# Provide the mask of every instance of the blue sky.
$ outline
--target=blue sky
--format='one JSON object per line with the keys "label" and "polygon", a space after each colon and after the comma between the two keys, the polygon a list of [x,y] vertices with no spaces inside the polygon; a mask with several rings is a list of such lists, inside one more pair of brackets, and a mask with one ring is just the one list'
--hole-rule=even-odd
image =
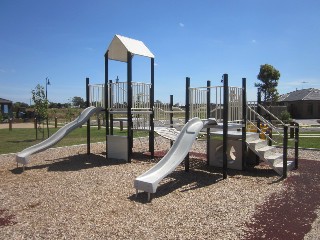
{"label": "blue sky", "polygon": [[[45,78],[49,77],[51,84],[48,88],[48,101],[65,103],[75,96],[85,97],[85,78],[89,76],[91,83],[104,83],[104,54],[115,34],[118,34],[143,41],[155,56],[155,99],[168,102],[170,93],[174,95],[174,102],[184,103],[185,77],[191,77],[191,87],[205,86],[207,80],[212,80],[211,85],[220,85],[221,74],[228,73],[230,85],[241,86],[241,78],[246,76],[248,88],[248,100],[255,100],[256,92],[254,85],[261,64],[269,63],[281,72],[278,89],[280,94],[304,88],[320,88],[320,0],[282,0],[203,0],[199,1],[183,0],[164,0],[160,1],[144,0],[94,0],[90,1],[78,0],[0,0],[0,98],[29,103],[31,98],[31,91],[38,84],[45,85]],[[142,82],[150,82],[150,59],[136,56],[133,61],[133,81]],[[121,81],[126,81],[126,64],[112,61],[110,65],[109,79],[115,79],[118,75]]]}

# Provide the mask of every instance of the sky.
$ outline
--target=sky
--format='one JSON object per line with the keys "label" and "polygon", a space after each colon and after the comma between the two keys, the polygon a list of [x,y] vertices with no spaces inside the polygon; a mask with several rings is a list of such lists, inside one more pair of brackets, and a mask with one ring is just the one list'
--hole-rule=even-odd
{"label": "sky", "polygon": [[[47,86],[49,102],[69,103],[74,96],[85,98],[85,78],[90,77],[90,83],[104,83],[104,55],[115,34],[143,41],[155,56],[155,100],[169,103],[169,96],[173,95],[174,103],[185,104],[185,78],[190,76],[192,88],[206,86],[207,79],[211,81],[211,85],[221,85],[221,76],[226,72],[229,76],[229,85],[242,87],[241,79],[245,77],[247,81],[247,100],[256,100],[256,90],[255,85],[261,64],[272,64],[281,74],[277,91],[281,94],[304,88],[320,88],[320,0],[314,0],[201,0],[197,1],[185,0],[91,0],[0,0],[0,97],[15,102],[31,103],[31,91],[39,84],[44,86],[48,77],[51,84]],[[133,60],[133,81],[150,83],[150,59],[136,55]],[[120,81],[126,81],[126,63],[109,61],[109,79],[114,81],[118,75]]]}

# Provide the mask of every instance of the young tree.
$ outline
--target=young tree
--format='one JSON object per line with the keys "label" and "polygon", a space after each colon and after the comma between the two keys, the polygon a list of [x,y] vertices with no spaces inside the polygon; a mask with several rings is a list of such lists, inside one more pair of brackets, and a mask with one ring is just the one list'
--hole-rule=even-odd
{"label": "young tree", "polygon": [[83,98],[76,96],[72,98],[72,102],[73,106],[77,107],[75,106],[77,106],[81,108],[85,108],[86,107],[86,103],[83,99]]}
{"label": "young tree", "polygon": [[260,89],[263,94],[264,98],[264,102],[269,102],[271,103],[277,101],[279,95],[277,89],[276,89],[278,85],[278,81],[280,77],[280,72],[271,65],[267,64],[263,64],[265,65],[260,65],[260,71],[258,75],[257,74],[257,79],[261,81],[260,83],[255,83],[255,87],[261,88]]}
{"label": "young tree", "polygon": [[[45,94],[44,87],[39,84],[38,84],[32,92],[32,99],[34,103],[36,116],[37,116],[37,120],[39,119],[42,124],[45,119],[48,120],[48,101],[46,98]],[[47,128],[48,134],[49,136],[49,131],[48,122],[47,120]],[[43,138],[44,136],[44,131],[43,133]]]}

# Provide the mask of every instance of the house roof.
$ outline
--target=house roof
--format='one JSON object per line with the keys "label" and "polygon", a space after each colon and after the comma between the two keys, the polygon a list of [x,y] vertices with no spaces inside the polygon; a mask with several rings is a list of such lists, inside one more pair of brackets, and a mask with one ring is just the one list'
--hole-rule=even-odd
{"label": "house roof", "polygon": [[6,99],[0,98],[0,104],[12,104],[12,101]]}
{"label": "house roof", "polygon": [[296,91],[281,95],[279,99],[279,103],[280,102],[286,101],[284,102],[293,101],[297,101],[316,100],[320,100],[320,89],[309,88],[309,89],[296,90]]}
{"label": "house roof", "polygon": [[127,62],[127,52],[129,52],[135,55],[146,56],[144,57],[154,58],[154,56],[151,51],[147,48],[145,44],[141,41],[118,35],[115,35],[113,39],[108,48],[108,58],[112,60],[115,60],[123,62]]}

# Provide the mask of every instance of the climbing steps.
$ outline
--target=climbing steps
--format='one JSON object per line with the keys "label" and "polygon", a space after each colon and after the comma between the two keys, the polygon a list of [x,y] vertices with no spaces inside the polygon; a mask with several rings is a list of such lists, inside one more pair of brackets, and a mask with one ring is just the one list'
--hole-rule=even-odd
{"label": "climbing steps", "polygon": [[[246,143],[249,149],[253,151],[259,158],[265,162],[280,175],[284,174],[283,173],[283,154],[279,153],[276,152],[276,148],[273,146],[268,146],[267,141],[268,140],[260,139],[259,137],[259,133],[247,132],[246,139]],[[287,170],[289,171],[293,169],[294,167],[294,161],[288,161],[287,164]]]}

